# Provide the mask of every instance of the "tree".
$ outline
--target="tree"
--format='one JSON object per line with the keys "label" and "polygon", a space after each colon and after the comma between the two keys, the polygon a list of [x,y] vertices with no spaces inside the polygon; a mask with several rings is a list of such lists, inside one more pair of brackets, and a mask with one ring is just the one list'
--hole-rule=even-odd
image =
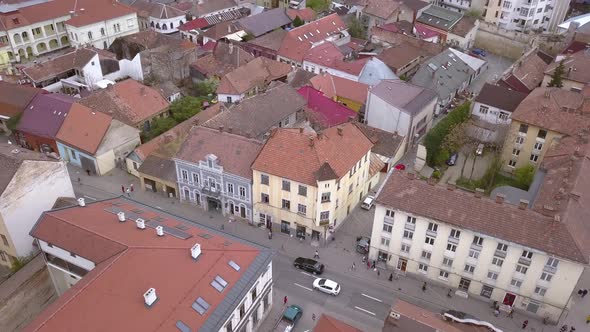
{"label": "tree", "polygon": [[147,142],[174,127],[178,123],[171,116],[166,118],[161,118],[155,119],[152,123],[150,130],[142,134],[142,142]]}
{"label": "tree", "polygon": [[563,86],[562,79],[564,73],[564,69],[563,60],[561,60],[555,69],[554,72],[551,77],[551,81],[548,83],[548,87],[557,87],[561,88]]}
{"label": "tree", "polygon": [[520,187],[524,189],[525,188],[529,188],[534,178],[535,170],[535,168],[531,165],[526,165],[528,166],[521,167],[516,169],[514,173],[515,174],[515,178]]}
{"label": "tree", "polygon": [[317,13],[319,13],[327,10],[330,8],[331,2],[330,0],[307,0],[306,3],[307,7],[311,8]]}
{"label": "tree", "polygon": [[170,109],[171,117],[178,123],[182,122],[188,119],[199,112],[201,110],[203,99],[195,97],[188,96],[174,102],[170,105]]}
{"label": "tree", "polygon": [[302,19],[298,16],[296,16],[292,23],[294,27],[298,27],[304,25],[304,23]]}
{"label": "tree", "polygon": [[362,22],[359,21],[357,17],[353,15],[348,21],[348,30],[351,36],[355,38],[361,38],[361,39],[366,37],[366,30],[362,23]]}
{"label": "tree", "polygon": [[195,84],[194,87],[196,91],[195,91],[197,96],[208,96],[214,94],[216,91],[219,81],[213,78],[209,78],[211,79],[206,79],[203,81]]}
{"label": "tree", "polygon": [[8,119],[6,123],[6,127],[11,131],[17,130],[16,129],[20,120],[22,116],[22,112],[18,114],[13,116]]}
{"label": "tree", "polygon": [[443,147],[443,142],[445,138],[449,133],[453,127],[460,123],[467,121],[470,116],[470,102],[466,102],[452,111],[427,133],[424,139],[424,143],[423,143],[427,150],[427,163],[431,166],[437,166],[442,164],[449,156],[450,151],[444,148]]}

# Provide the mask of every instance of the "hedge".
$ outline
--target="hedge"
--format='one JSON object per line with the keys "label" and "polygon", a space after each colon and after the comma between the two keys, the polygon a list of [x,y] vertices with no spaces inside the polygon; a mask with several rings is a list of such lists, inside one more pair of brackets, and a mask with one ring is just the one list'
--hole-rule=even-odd
{"label": "hedge", "polygon": [[470,116],[470,102],[465,102],[452,111],[428,132],[424,140],[424,145],[427,150],[427,164],[432,167],[441,165],[445,160],[449,158],[450,152],[441,148],[442,142],[452,128],[456,125],[468,120]]}

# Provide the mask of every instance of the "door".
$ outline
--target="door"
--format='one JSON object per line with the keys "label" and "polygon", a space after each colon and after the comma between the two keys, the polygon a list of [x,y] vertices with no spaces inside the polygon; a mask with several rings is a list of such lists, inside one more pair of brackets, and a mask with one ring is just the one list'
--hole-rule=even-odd
{"label": "door", "polygon": [[407,267],[407,259],[399,258],[397,266],[397,269],[403,272],[405,272]]}
{"label": "door", "polygon": [[90,171],[90,174],[95,175],[97,174],[97,172],[94,161],[93,160],[80,155],[81,165],[82,169],[87,172]]}
{"label": "door", "polygon": [[246,208],[244,206],[240,206],[240,217],[242,218],[246,218]]}
{"label": "door", "polygon": [[229,204],[229,210],[232,215],[234,214],[234,204],[235,203],[231,202]]}
{"label": "door", "polygon": [[503,305],[506,305],[512,307],[514,304],[516,297],[516,295],[511,293],[506,293],[502,302]]}
{"label": "door", "polygon": [[156,184],[155,181],[154,181],[150,179],[144,178],[145,188],[151,191],[156,192],[157,192]]}

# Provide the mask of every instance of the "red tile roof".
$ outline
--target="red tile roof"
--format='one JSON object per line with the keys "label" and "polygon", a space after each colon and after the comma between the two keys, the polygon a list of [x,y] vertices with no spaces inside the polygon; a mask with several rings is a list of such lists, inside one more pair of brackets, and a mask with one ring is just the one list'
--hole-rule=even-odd
{"label": "red tile roof", "polygon": [[179,27],[178,26],[178,30],[183,31],[188,31],[205,28],[206,27],[210,25],[206,19],[204,18],[198,18],[193,20],[192,20],[185,23]]}
{"label": "red tile roof", "polygon": [[315,11],[311,8],[307,7],[308,8],[300,9],[287,9],[286,11],[288,16],[293,20],[298,16],[299,18],[305,22],[309,22],[313,21],[316,17],[316,15]]}
{"label": "red tile roof", "polygon": [[[338,127],[333,127],[326,129],[319,134],[312,135],[299,129],[280,128],[273,132],[253,164],[252,169],[317,187],[317,181],[328,179],[322,176],[327,173],[331,173],[338,179],[347,174],[357,162],[371,150],[372,143],[353,123],[346,123]],[[325,172],[326,168],[331,172]],[[341,130],[341,134],[337,133]]]}
{"label": "red tile roof", "polygon": [[245,93],[246,92],[255,86],[267,84],[274,80],[280,79],[286,77],[291,70],[291,66],[288,64],[276,61],[263,57],[258,57],[253,60],[244,65],[243,65],[228,73],[222,78],[217,89],[217,94],[230,94],[232,95]]}
{"label": "red tile roof", "polygon": [[[584,84],[590,83],[590,52],[586,51],[580,51],[572,54],[569,54],[563,58],[564,73],[562,77],[563,80],[575,81]],[[559,64],[558,62],[552,62],[547,68],[544,73],[546,75],[553,75],[555,70]]]}
{"label": "red tile roof", "polygon": [[66,118],[56,136],[56,140],[68,145],[76,148],[91,155],[95,154],[110,126],[112,117],[100,112],[95,112],[87,107],[77,103],[73,103]]}
{"label": "red tile roof", "polygon": [[[30,323],[23,331],[119,331],[123,330],[160,331],[177,331],[176,324],[181,321],[193,330],[220,330],[236,305],[235,298],[242,298],[254,283],[258,275],[264,271],[271,258],[270,250],[124,198],[117,198],[90,204],[45,212],[31,232],[32,236],[97,263],[96,267]],[[156,222],[157,216],[161,218],[159,222],[167,226],[185,234],[190,238],[182,239],[167,233],[159,238],[148,222]],[[156,289],[157,301],[149,308],[144,304],[143,294],[151,287]],[[196,312],[191,306],[199,296],[211,306],[203,315]],[[223,292],[218,291],[209,284],[218,275],[229,284]],[[141,211],[140,217],[148,221],[146,230],[139,230],[130,215]],[[190,248],[197,243],[201,244],[201,254],[196,261],[190,256]],[[125,211],[128,221],[123,223],[119,222],[116,215],[117,211]],[[237,271],[228,264],[231,259],[241,268]],[[254,268],[254,277],[249,277],[247,272]],[[199,236],[206,233],[209,237]]]}
{"label": "red tile roof", "polygon": [[358,329],[339,320],[331,316],[324,314],[322,314],[316,325],[312,331],[315,332],[362,332],[362,330]]}
{"label": "red tile roof", "polygon": [[330,98],[337,96],[352,100],[362,104],[365,104],[367,98],[369,86],[366,84],[354,81],[329,74],[326,73],[318,75],[310,79],[311,86],[320,91]]}
{"label": "red tile roof", "polygon": [[40,93],[45,93],[44,90],[27,86],[13,84],[2,81],[0,81],[0,115],[7,117],[11,117],[21,113],[36,95]]}
{"label": "red tile roof", "polygon": [[51,79],[60,74],[62,74],[75,69],[80,70],[89,63],[98,54],[94,51],[86,48],[80,48],[68,53],[58,56],[47,61],[38,63],[23,69],[24,74],[35,82],[41,82],[45,80]]}
{"label": "red tile roof", "polygon": [[66,24],[76,27],[80,27],[95,23],[100,22],[136,13],[137,10],[119,2],[120,1],[104,0],[78,0],[77,4],[75,7],[76,13],[70,19],[66,21]]}
{"label": "red tile roof", "polygon": [[563,223],[555,221],[529,209],[521,209],[517,206],[506,204],[501,205],[490,199],[483,197],[478,199],[475,195],[456,189],[451,191],[442,186],[434,185],[418,179],[412,174],[396,171],[390,175],[377,198],[377,202],[387,207],[421,216],[496,238],[515,243],[580,263],[587,263],[586,257],[577,246],[573,245],[574,238]]}
{"label": "red tile roof", "polygon": [[302,62],[304,57],[312,46],[312,44],[323,40],[331,35],[340,33],[340,31],[347,29],[346,25],[337,14],[332,14],[294,29],[290,30],[284,39],[278,53],[279,56],[291,59],[297,62]]}
{"label": "red tile roof", "polygon": [[309,86],[304,86],[298,90],[298,93],[304,97],[307,101],[307,109],[311,117],[310,121],[317,124],[325,128],[339,125],[350,121],[351,118],[355,119],[357,117],[357,113],[337,102],[327,97],[321,92]]}

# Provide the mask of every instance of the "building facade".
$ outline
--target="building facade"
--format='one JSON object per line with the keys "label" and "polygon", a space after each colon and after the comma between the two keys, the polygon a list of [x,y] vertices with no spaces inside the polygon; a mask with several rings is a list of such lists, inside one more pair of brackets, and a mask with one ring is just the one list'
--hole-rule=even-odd
{"label": "building facade", "polygon": [[513,0],[509,1],[505,0],[487,1],[482,15],[485,21],[489,23],[496,24],[501,28],[508,30],[523,32],[528,31],[555,31],[559,25],[564,21],[568,8],[568,1],[552,0]]}
{"label": "building facade", "polygon": [[106,20],[85,25],[76,25],[66,24],[67,32],[68,30],[72,46],[76,47],[83,46],[92,46],[101,49],[108,49],[112,43],[117,38],[139,32],[139,26],[137,14],[134,12],[122,16],[111,18]]}

